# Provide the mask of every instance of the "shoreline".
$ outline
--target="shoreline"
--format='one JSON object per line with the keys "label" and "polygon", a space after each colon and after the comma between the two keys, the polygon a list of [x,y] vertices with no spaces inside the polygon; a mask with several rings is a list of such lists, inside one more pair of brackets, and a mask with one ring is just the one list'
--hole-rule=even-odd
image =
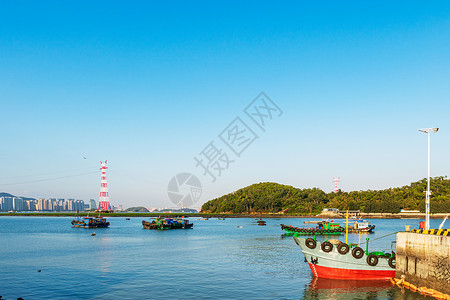
{"label": "shoreline", "polygon": [[[232,218],[306,218],[329,219],[345,219],[345,216],[338,214],[301,215],[271,214],[267,213],[257,214],[243,214],[221,213],[177,213],[127,212],[104,213],[84,212],[79,212],[80,217],[88,216],[119,217],[157,217],[161,216],[176,217],[190,217],[215,218],[219,217]],[[396,214],[388,213],[360,213],[358,217],[362,219],[425,219],[425,213],[400,213]],[[40,213],[34,212],[17,212],[11,213],[6,212],[0,213],[0,217],[5,216],[19,216],[42,217],[76,217],[76,213],[70,212],[44,212]],[[436,213],[430,215],[430,219],[442,219],[449,214],[443,213]]]}

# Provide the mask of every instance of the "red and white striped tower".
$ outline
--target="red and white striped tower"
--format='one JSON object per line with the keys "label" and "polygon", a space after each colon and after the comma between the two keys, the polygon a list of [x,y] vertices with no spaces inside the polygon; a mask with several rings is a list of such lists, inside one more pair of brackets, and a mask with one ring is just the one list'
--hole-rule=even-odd
{"label": "red and white striped tower", "polygon": [[340,182],[340,177],[336,178],[333,177],[333,181],[335,184],[334,194],[335,192],[336,194],[339,190],[338,189],[338,182]]}
{"label": "red and white striped tower", "polygon": [[98,211],[109,211],[111,210],[107,185],[106,172],[107,167],[106,166],[107,160],[106,162],[106,159],[104,163],[100,162],[101,166],[100,170],[102,170],[101,181],[100,195]]}

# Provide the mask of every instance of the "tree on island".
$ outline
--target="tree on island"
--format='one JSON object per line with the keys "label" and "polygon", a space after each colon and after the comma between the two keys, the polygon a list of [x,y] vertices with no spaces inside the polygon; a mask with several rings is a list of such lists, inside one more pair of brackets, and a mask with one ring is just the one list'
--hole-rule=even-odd
{"label": "tree on island", "polygon": [[149,210],[147,208],[143,207],[129,207],[131,208],[127,208],[126,211],[129,212],[149,212]]}

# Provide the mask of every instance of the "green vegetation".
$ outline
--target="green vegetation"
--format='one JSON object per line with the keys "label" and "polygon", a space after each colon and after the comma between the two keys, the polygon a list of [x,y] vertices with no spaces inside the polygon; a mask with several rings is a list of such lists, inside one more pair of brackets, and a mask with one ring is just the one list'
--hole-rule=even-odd
{"label": "green vegetation", "polygon": [[125,210],[128,212],[149,212],[149,210],[147,208],[143,207],[131,207]]}
{"label": "green vegetation", "polygon": [[327,194],[321,190],[316,188],[310,189],[298,189],[291,186],[267,182],[252,185],[207,202],[202,207],[202,212],[221,213],[277,213],[300,214],[315,214],[319,213],[328,201]]}
{"label": "green vegetation", "polygon": [[[418,210],[424,212],[425,207],[424,203],[426,186],[426,178],[406,186],[381,190],[376,190],[330,193],[326,193],[317,188],[307,189],[298,189],[290,186],[267,182],[252,185],[207,202],[202,207],[202,213],[275,213],[308,215],[320,213],[324,207],[333,207],[342,210],[360,210],[366,213],[399,213],[401,209]],[[432,178],[431,183],[431,213],[450,212],[450,180],[443,176]]]}

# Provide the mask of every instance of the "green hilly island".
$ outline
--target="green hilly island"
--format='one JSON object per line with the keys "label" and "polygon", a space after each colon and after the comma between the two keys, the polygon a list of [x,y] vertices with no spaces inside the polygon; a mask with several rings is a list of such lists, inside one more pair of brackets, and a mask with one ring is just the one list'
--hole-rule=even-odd
{"label": "green hilly island", "polygon": [[150,211],[146,208],[141,206],[137,207],[131,207],[126,209],[126,212],[148,212]]}
{"label": "green hilly island", "polygon": [[[320,213],[323,208],[337,208],[341,210],[360,210],[366,213],[399,213],[401,209],[425,211],[424,203],[427,180],[425,178],[409,185],[381,190],[353,191],[349,192],[327,193],[318,188],[300,189],[292,186],[269,182],[259,183],[248,186],[231,193],[209,201],[202,205],[202,213],[277,213],[307,215]],[[450,180],[445,176],[431,178],[431,213],[443,213],[450,212]]]}

